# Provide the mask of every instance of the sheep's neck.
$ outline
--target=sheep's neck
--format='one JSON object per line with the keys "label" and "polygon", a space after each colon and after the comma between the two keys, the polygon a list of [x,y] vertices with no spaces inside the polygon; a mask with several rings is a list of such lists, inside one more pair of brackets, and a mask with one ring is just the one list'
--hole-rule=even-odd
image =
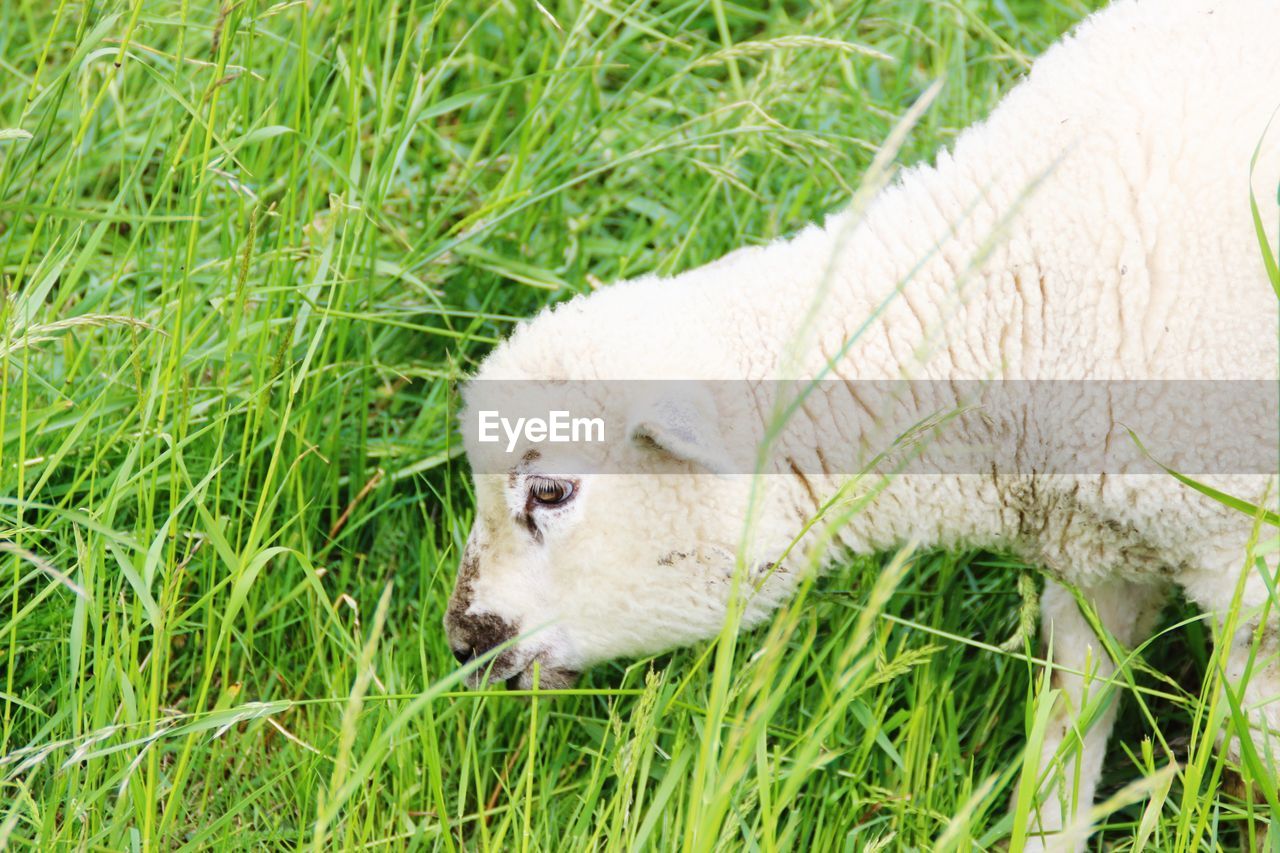
{"label": "sheep's neck", "polygon": [[[1002,239],[1015,232],[1016,217],[999,211],[1016,209],[1018,199],[995,200],[985,195],[980,180],[964,180],[953,162],[946,173],[933,169],[917,170],[871,205],[863,217],[849,211],[779,247],[778,272],[804,270],[812,277],[798,292],[810,294],[808,310],[765,319],[779,326],[766,334],[774,340],[811,340],[811,346],[779,354],[777,376],[809,378],[820,373],[851,383],[867,380],[898,379],[1027,377],[1037,375],[1039,341],[1024,337],[1016,320],[1030,311],[1043,317],[1044,290],[1033,283],[1039,280],[1038,264],[1008,247],[1026,242]],[[925,547],[1002,546],[1009,527],[1002,499],[986,493],[998,486],[988,474],[938,478],[914,476],[898,478],[846,525],[844,543],[859,551],[878,551],[912,540]],[[805,497],[820,504],[834,495],[848,477],[807,476],[799,486]],[[826,263],[805,266],[804,258],[828,258]],[[840,394],[841,382],[823,387]]]}
{"label": "sheep's neck", "polygon": [[[1037,263],[1031,257],[1018,257],[1009,236],[1017,224],[1018,198],[992,199],[981,181],[969,178],[950,161],[945,170],[917,169],[885,192],[863,213],[851,210],[831,217],[825,225],[780,246],[779,266],[787,271],[801,269],[808,278],[798,290],[807,310],[778,319],[777,339],[812,341],[794,369],[781,357],[779,372],[807,376],[826,367],[843,378],[986,378],[1026,374],[1036,367],[1022,363],[1035,344],[1010,338],[1015,313],[1043,310]],[[805,265],[802,256],[823,260]]]}

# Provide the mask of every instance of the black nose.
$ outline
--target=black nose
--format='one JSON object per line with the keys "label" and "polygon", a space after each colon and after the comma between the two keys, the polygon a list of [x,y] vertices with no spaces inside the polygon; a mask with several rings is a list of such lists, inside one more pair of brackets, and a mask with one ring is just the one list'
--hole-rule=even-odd
{"label": "black nose", "polygon": [[446,614],[445,625],[451,651],[460,664],[466,664],[488,653],[496,647],[514,638],[518,632],[517,627],[490,612],[473,613],[459,612],[455,609]]}

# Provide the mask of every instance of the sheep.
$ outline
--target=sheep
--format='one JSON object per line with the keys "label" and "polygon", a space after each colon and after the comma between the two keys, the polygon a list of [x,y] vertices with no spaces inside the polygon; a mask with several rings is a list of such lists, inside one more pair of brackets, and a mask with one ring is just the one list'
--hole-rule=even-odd
{"label": "sheep", "polygon": [[[1248,199],[1272,200],[1280,179],[1280,133],[1265,133],[1280,96],[1280,5],[1266,0],[1116,0],[1043,54],[986,120],[966,130],[934,163],[908,169],[871,199],[768,245],[742,248],[711,264],[668,278],[649,276],[576,297],[527,321],[486,358],[468,387],[463,426],[474,478],[476,514],[444,620],[449,643],[461,662],[502,647],[483,676],[529,688],[536,665],[542,688],[568,687],[583,669],[610,658],[650,654],[714,637],[723,625],[742,565],[749,576],[742,624],[757,625],[788,597],[804,575],[803,547],[787,548],[848,478],[775,459],[761,477],[729,458],[728,448],[760,435],[766,414],[724,390],[735,380],[788,380],[830,375],[853,382],[892,380],[1276,380],[1278,302],[1266,276]],[[1053,710],[1041,767],[1062,747],[1088,691],[1096,695],[1116,668],[1076,603],[1078,591],[1116,642],[1130,648],[1148,637],[1172,587],[1216,617],[1229,611],[1243,570],[1242,612],[1255,615],[1268,595],[1262,577],[1243,568],[1253,519],[1137,462],[1112,471],[909,472],[888,476],[878,495],[842,527],[827,556],[886,551],[911,543],[930,548],[980,547],[1003,550],[1046,569],[1040,628],[1062,696]],[[582,445],[479,441],[471,428],[485,383],[558,381],[577,410],[621,426],[584,462]],[[1082,844],[1072,804],[1092,802],[1116,709],[1114,700],[1086,732],[1073,768],[1045,787],[1035,826],[1042,843]],[[1252,616],[1231,636],[1230,677],[1240,678],[1255,632],[1264,649],[1242,696],[1263,725],[1280,726],[1280,666],[1274,660],[1280,625]],[[804,407],[796,416],[820,453],[858,444],[859,436]],[[1258,503],[1276,486],[1273,471],[1246,471],[1212,480],[1223,489]],[[1184,436],[1212,429],[1225,413],[1168,407]],[[1228,418],[1238,434],[1275,441],[1274,411]],[[1132,444],[1117,417],[1101,437],[1078,436],[1078,451],[1095,442]],[[1003,440],[989,420],[970,415],[961,430],[970,438]],[[598,474],[604,462],[628,473]],[[1166,464],[1186,462],[1175,446]]]}

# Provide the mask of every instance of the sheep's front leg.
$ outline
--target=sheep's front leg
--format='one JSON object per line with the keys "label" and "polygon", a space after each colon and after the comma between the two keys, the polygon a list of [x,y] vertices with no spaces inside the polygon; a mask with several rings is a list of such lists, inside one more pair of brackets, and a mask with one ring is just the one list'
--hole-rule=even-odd
{"label": "sheep's front leg", "polygon": [[[1073,594],[1061,585],[1049,581],[1041,598],[1041,636],[1052,665],[1051,684],[1062,691],[1053,708],[1041,751],[1038,772],[1042,783],[1038,807],[1033,807],[1027,850],[1082,849],[1087,839],[1086,831],[1070,835],[1061,831],[1071,826],[1074,816],[1086,812],[1092,806],[1108,739],[1118,710],[1117,691],[1110,682],[1117,669],[1079,607]],[[1121,581],[1113,581],[1082,590],[1084,598],[1091,603],[1103,627],[1124,647],[1129,647],[1149,636],[1168,594],[1165,588]],[[1080,717],[1088,709],[1091,725]]]}

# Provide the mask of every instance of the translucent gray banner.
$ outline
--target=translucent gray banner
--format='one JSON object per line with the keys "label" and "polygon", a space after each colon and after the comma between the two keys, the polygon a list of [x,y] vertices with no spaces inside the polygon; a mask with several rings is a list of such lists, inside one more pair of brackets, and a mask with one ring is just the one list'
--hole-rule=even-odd
{"label": "translucent gray banner", "polygon": [[1159,473],[1166,467],[1188,474],[1276,474],[1280,469],[1280,386],[1270,380],[963,380],[823,380],[813,381],[705,381],[683,380],[565,381],[472,381],[464,388],[460,424],[471,465],[477,473],[505,473],[536,457],[542,469],[582,473],[671,473],[849,475],[872,471],[941,474],[1105,474]]}

